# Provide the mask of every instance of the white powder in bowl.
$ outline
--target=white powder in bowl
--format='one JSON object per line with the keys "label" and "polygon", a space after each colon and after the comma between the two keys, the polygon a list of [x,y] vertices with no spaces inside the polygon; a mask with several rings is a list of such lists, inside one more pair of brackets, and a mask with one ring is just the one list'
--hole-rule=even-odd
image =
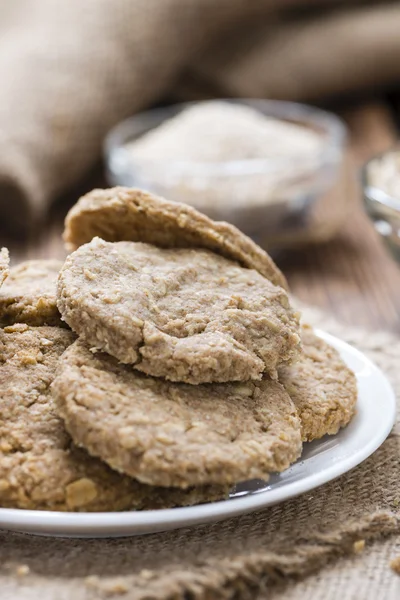
{"label": "white powder in bowl", "polygon": [[321,165],[321,156],[324,145],[323,136],[310,128],[294,123],[268,117],[250,106],[221,101],[210,101],[193,105],[136,140],[126,145],[137,179],[136,184],[165,195],[171,199],[191,204],[215,219],[229,220],[238,223],[245,230],[260,224],[259,219],[263,217],[262,208],[266,205],[278,204],[282,213],[282,203],[294,204],[305,197],[315,182],[315,176]]}

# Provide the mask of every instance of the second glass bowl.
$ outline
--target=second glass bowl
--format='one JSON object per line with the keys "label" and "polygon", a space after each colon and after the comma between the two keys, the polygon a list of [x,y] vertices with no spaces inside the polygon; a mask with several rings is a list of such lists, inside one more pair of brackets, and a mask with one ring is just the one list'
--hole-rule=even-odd
{"label": "second glass bowl", "polygon": [[[362,180],[365,208],[376,229],[396,260],[400,262],[400,145],[373,158],[366,163],[362,171]],[[394,184],[399,192],[399,196],[393,194]]]}

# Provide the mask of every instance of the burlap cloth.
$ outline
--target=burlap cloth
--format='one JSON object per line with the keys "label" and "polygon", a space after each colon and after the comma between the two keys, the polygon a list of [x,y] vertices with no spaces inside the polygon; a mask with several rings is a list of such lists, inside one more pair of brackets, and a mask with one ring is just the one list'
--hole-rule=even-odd
{"label": "burlap cloth", "polygon": [[40,218],[52,199],[77,181],[100,157],[102,140],[109,129],[121,119],[165,97],[179,99],[207,96],[256,96],[300,100],[318,100],[325,97],[388,84],[400,80],[400,2],[349,0],[40,0],[0,0],[0,224],[11,231],[25,231]]}
{"label": "burlap cloth", "polygon": [[[79,600],[118,596],[131,600],[170,599],[266,598],[298,600],[305,598],[312,600],[397,600],[400,596],[400,577],[390,570],[389,560],[400,553],[399,533],[400,529],[400,431],[398,422],[395,429],[380,449],[359,467],[336,480],[303,496],[260,512],[209,525],[141,537],[103,540],[78,540],[45,538],[0,532],[0,597],[4,600]],[[398,366],[400,351],[400,340],[388,334],[351,331],[313,310],[305,310],[305,319],[344,338],[366,352],[388,375],[400,395],[400,373]],[[365,541],[365,549],[359,555],[355,551],[354,542]]]}

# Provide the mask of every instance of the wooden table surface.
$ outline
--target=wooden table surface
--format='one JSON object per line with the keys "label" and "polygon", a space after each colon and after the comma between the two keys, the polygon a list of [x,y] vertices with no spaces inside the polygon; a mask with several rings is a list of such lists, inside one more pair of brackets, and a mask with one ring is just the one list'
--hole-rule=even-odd
{"label": "wooden table surface", "polygon": [[[383,244],[363,210],[361,185],[357,182],[351,202],[355,205],[351,215],[336,238],[329,243],[310,246],[304,249],[287,252],[279,264],[287,277],[293,293],[303,301],[333,312],[340,321],[353,325],[359,325],[373,330],[386,329],[400,333],[400,265],[396,264]],[[375,102],[357,107],[342,114],[350,129],[350,143],[356,171],[370,157],[391,147],[397,138],[396,127],[389,109],[384,103]]]}
{"label": "wooden table surface", "polygon": [[[357,189],[352,200],[354,207],[351,217],[336,238],[331,242],[288,251],[278,256],[278,263],[286,275],[292,290],[302,301],[322,308],[334,313],[338,319],[348,324],[364,326],[372,330],[387,329],[400,333],[400,268],[389,255],[364,213],[361,204],[361,190]],[[383,102],[375,101],[340,112],[350,128],[351,149],[356,167],[375,154],[389,148],[397,138],[396,127],[389,108]],[[58,202],[44,228],[28,242],[13,240],[0,240],[10,246],[14,261],[26,258],[63,257],[64,253],[60,237],[63,218],[70,202],[68,198]],[[92,181],[84,182],[83,191],[99,184],[98,174]]]}

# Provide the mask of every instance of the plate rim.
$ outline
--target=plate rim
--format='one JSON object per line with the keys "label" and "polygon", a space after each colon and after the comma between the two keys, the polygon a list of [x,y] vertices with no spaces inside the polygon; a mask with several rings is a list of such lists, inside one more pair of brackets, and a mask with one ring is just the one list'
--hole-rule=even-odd
{"label": "plate rim", "polygon": [[335,479],[351,470],[360,464],[375,452],[387,438],[396,420],[397,401],[394,391],[384,372],[365,354],[339,338],[320,329],[315,328],[315,333],[338,350],[357,357],[371,369],[372,373],[380,377],[380,385],[385,388],[386,407],[385,411],[386,421],[382,421],[378,435],[374,436],[371,441],[338,465],[334,462],[321,472],[312,473],[297,481],[291,482],[280,488],[268,490],[268,499],[262,491],[236,498],[229,501],[223,500],[194,506],[142,511],[75,513],[71,512],[30,510],[14,508],[0,508],[0,529],[31,533],[54,536],[73,537],[112,537],[142,535],[222,520],[262,509],[288,500],[317,488]]}

